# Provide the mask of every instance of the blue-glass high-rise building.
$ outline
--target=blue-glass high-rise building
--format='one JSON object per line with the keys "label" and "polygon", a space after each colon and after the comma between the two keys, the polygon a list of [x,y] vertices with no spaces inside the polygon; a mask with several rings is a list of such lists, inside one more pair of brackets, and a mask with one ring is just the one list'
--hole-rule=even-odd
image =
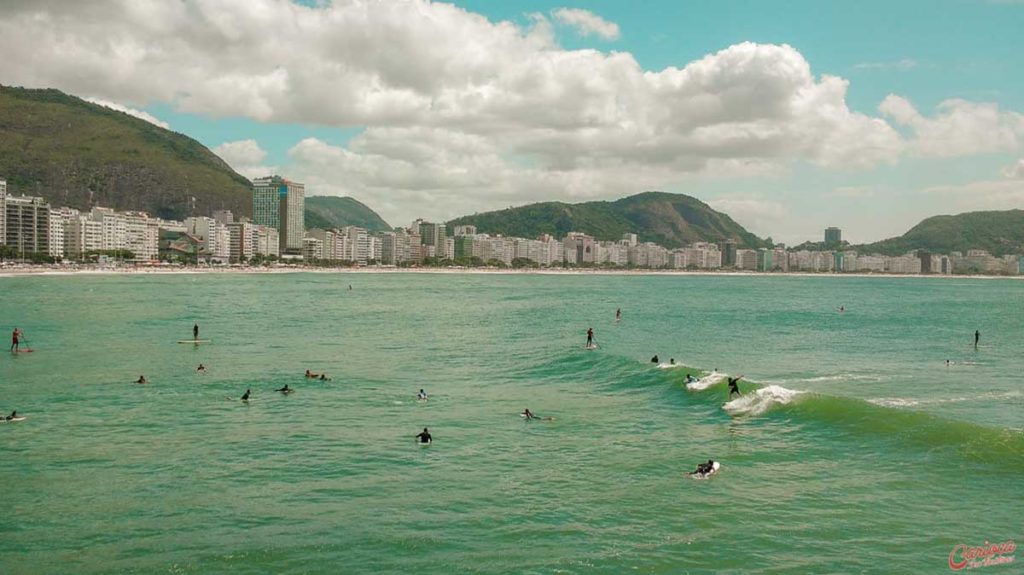
{"label": "blue-glass high-rise building", "polygon": [[264,178],[258,178],[253,181],[253,220],[256,224],[272,227],[279,232],[280,254],[301,254],[304,234],[304,185],[275,175]]}

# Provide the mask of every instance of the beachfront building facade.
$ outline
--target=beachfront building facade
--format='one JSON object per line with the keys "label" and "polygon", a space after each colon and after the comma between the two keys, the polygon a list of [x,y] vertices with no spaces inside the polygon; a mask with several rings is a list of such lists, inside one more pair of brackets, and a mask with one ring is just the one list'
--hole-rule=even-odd
{"label": "beachfront building facade", "polygon": [[3,194],[0,198],[0,217],[3,221],[3,232],[2,241],[5,246],[20,255],[30,254],[49,255],[49,239],[50,205],[41,197],[7,195],[5,181]]}
{"label": "beachfront building facade", "polygon": [[253,181],[253,223],[275,228],[279,235],[279,250],[281,254],[298,254],[303,251],[304,227],[305,220],[304,209],[305,185],[275,175],[263,178],[258,178]]}

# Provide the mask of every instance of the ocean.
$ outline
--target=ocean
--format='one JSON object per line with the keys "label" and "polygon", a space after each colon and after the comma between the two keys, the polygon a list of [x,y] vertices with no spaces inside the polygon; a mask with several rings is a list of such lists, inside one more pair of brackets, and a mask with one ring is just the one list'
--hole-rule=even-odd
{"label": "ocean", "polygon": [[[0,355],[0,411],[17,410],[26,420],[0,425],[0,570],[9,573],[940,573],[962,564],[963,547],[1020,540],[1024,509],[1024,297],[1024,282],[995,279],[770,276],[294,273],[0,277],[0,329],[22,328],[33,353]],[[724,383],[686,387],[684,377],[715,371],[741,376],[742,397],[729,400]],[[702,481],[684,475],[709,458],[721,462],[719,473]],[[992,574],[1020,572],[1017,562],[983,567]],[[177,344],[191,337],[194,322],[209,345]],[[428,448],[413,439],[426,426],[435,439]],[[584,350],[586,329],[593,327],[598,350]],[[655,355],[683,366],[662,369],[649,361]],[[528,421],[517,415],[525,408],[551,421]],[[329,374],[330,381],[305,379],[304,370]],[[287,396],[273,391],[287,384],[297,391]]]}

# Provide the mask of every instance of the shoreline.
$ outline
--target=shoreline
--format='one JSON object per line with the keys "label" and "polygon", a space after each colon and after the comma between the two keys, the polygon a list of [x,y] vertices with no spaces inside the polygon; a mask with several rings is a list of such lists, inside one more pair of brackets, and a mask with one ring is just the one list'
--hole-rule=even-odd
{"label": "shoreline", "polygon": [[29,277],[51,277],[85,275],[175,275],[198,274],[278,274],[301,273],[336,274],[456,274],[481,275],[580,275],[603,276],[710,276],[733,277],[801,277],[856,278],[894,278],[1016,280],[1024,279],[1024,276],[990,275],[891,274],[882,273],[778,272],[761,272],[741,270],[716,271],[712,270],[592,269],[541,269],[531,268],[517,269],[485,268],[408,268],[386,267],[325,268],[309,267],[191,267],[187,268],[109,267],[66,268],[42,266],[12,266],[8,268],[0,268],[0,278]]}

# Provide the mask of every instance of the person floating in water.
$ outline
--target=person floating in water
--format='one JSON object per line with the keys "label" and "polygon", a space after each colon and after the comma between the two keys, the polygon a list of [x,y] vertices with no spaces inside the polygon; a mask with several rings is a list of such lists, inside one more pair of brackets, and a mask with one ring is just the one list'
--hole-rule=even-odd
{"label": "person floating in water", "polygon": [[12,339],[11,352],[14,353],[20,351],[20,341],[24,336],[23,332],[19,328],[15,327],[12,333]]}
{"label": "person floating in water", "polygon": [[713,460],[709,459],[706,463],[699,463],[695,471],[688,473],[688,475],[705,475],[711,472],[714,468],[714,464]]}
{"label": "person floating in water", "polygon": [[594,347],[593,338],[594,332],[592,327],[587,329],[587,338],[586,347],[589,348]]}
{"label": "person floating in water", "polygon": [[658,355],[655,355],[651,358],[650,362],[656,364],[660,362],[659,357]]}
{"label": "person floating in water", "polygon": [[289,387],[287,383],[284,387],[276,390],[274,391],[280,392],[287,395],[293,391],[295,391]]}
{"label": "person floating in water", "polygon": [[617,309],[615,316],[615,321],[617,322],[621,321],[621,309]]}
{"label": "person floating in water", "polygon": [[527,420],[536,419],[536,416],[528,409],[523,409],[525,410],[521,413],[522,417],[523,415]]}
{"label": "person floating in water", "polygon": [[193,339],[198,341],[199,337],[199,327],[197,323],[193,325]]}
{"label": "person floating in water", "polygon": [[241,401],[246,402],[248,402],[250,397],[251,392],[248,388],[241,398]]}
{"label": "person floating in water", "polygon": [[427,428],[426,427],[422,430],[424,431],[416,436],[415,436],[421,444],[427,444],[432,443],[432,437]]}
{"label": "person floating in water", "polygon": [[428,395],[425,391],[424,389],[420,389],[418,395],[417,393],[417,398],[420,400],[426,400],[428,399]]}
{"label": "person floating in water", "polygon": [[140,384],[147,384],[148,380],[143,376],[145,375],[140,375],[138,379],[135,383]]}
{"label": "person floating in water", "polygon": [[197,368],[196,371],[199,373],[206,373],[207,369],[205,365],[201,363]]}
{"label": "person floating in water", "polygon": [[734,378],[728,378],[729,396],[730,400],[734,393],[739,396],[742,395],[738,388],[738,381],[743,377],[742,375]]}
{"label": "person floating in water", "polygon": [[975,334],[974,335],[974,346],[977,350],[980,337],[980,331],[976,330]]}
{"label": "person floating in water", "polygon": [[313,373],[308,368],[305,372],[305,377],[308,378],[316,378],[320,377],[321,374]]}
{"label": "person floating in water", "polygon": [[950,367],[951,366],[951,362],[948,358],[945,362],[946,367]]}

